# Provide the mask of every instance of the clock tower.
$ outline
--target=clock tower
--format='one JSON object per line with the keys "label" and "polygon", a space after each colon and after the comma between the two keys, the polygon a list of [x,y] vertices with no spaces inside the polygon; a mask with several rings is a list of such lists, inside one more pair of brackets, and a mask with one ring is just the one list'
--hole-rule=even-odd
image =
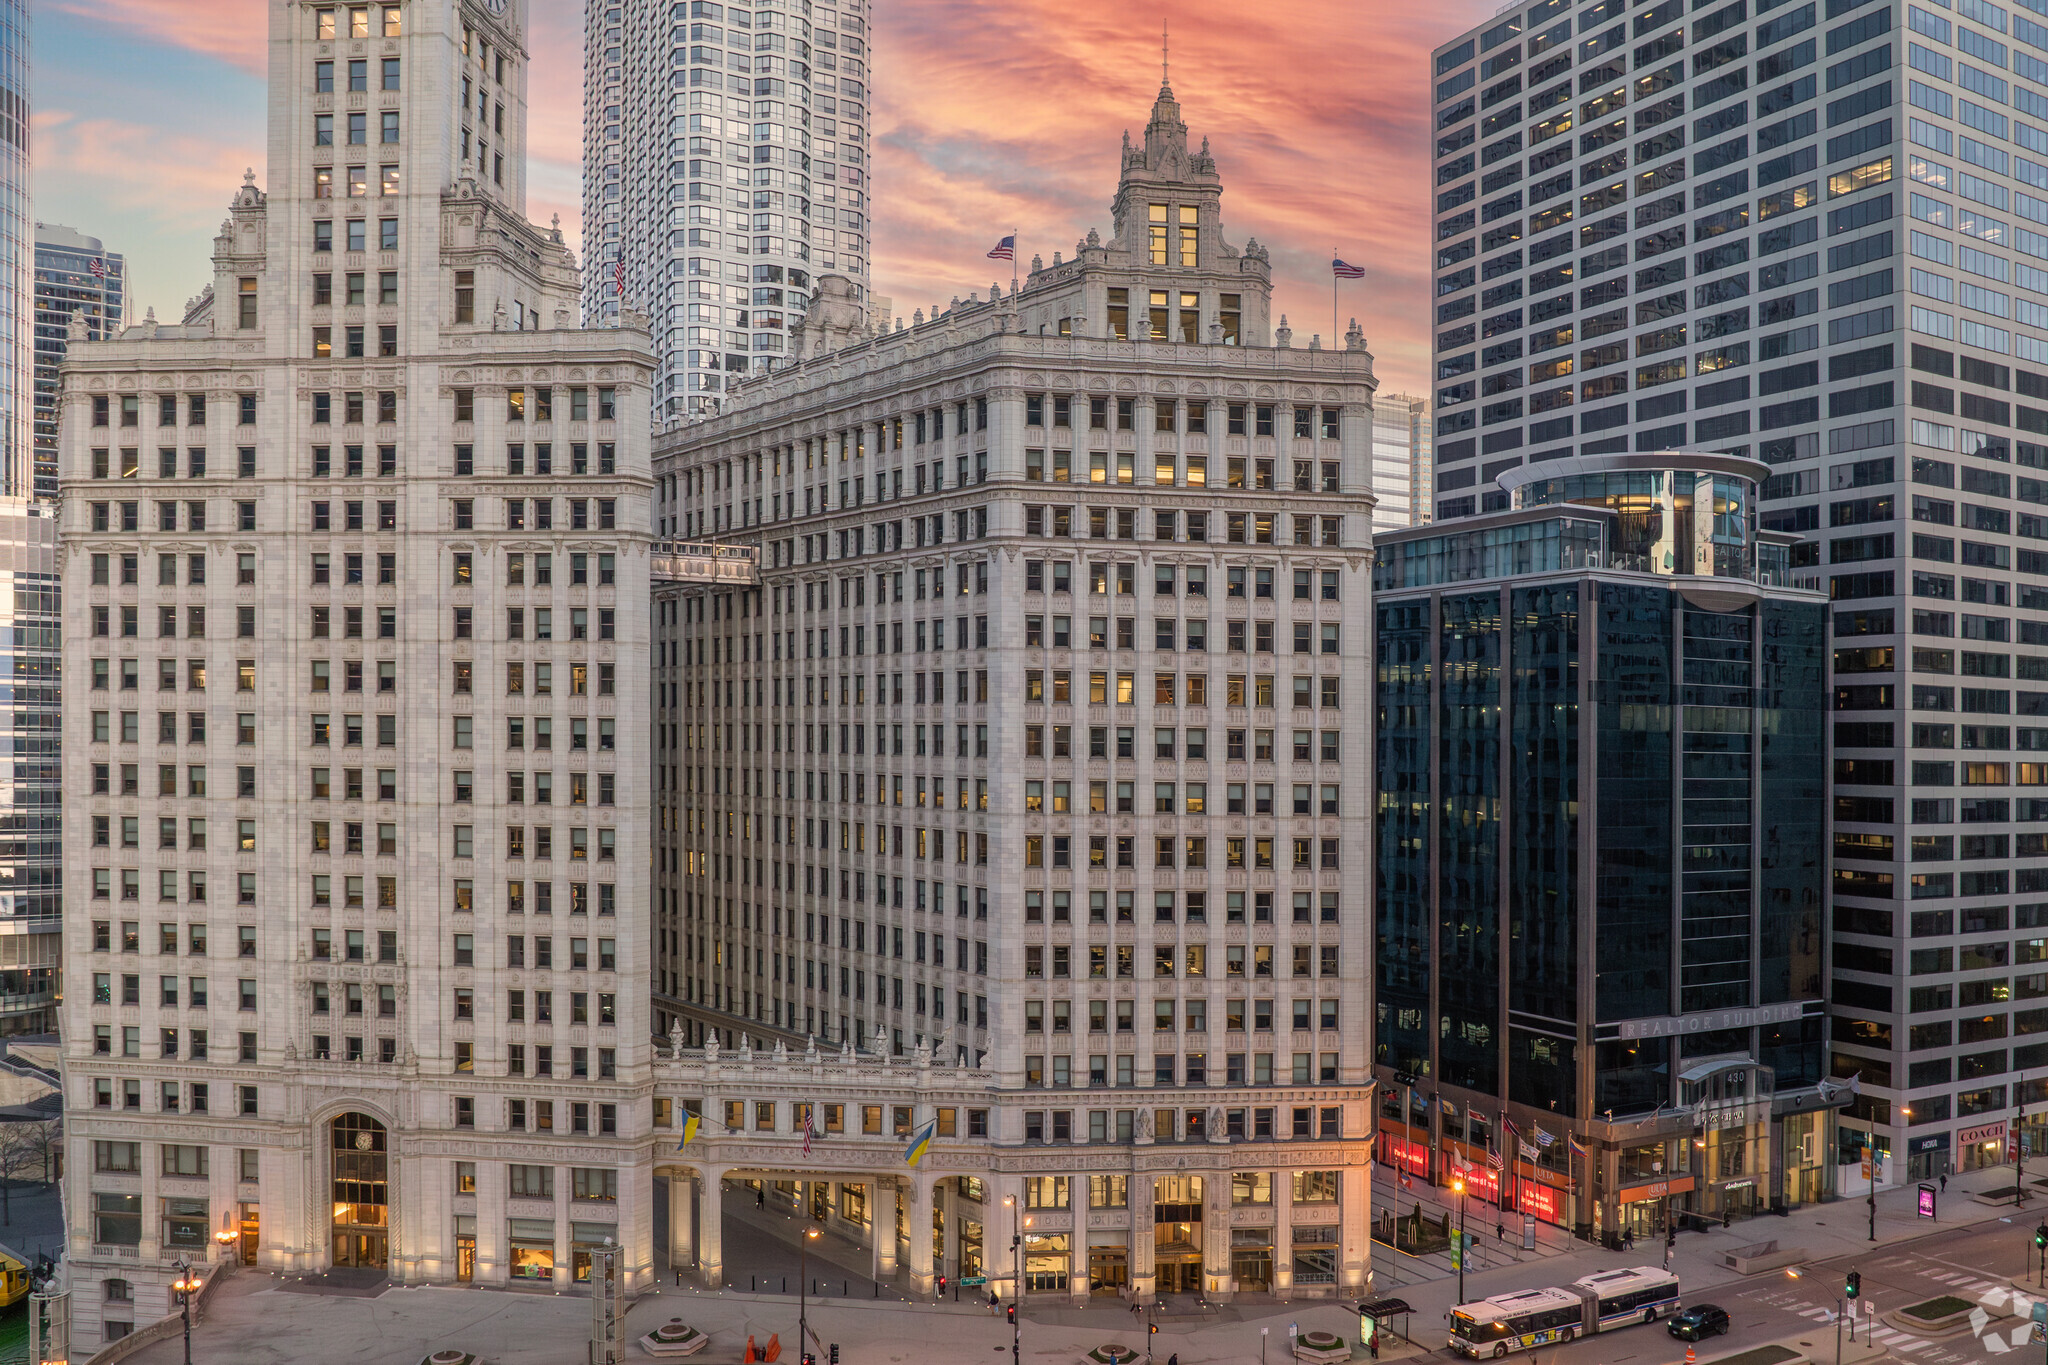
{"label": "clock tower", "polygon": [[[212,287],[182,320],[70,347],[60,414],[67,660],[78,676],[154,680],[158,780],[94,784],[94,771],[140,771],[79,708],[64,737],[67,840],[98,855],[66,870],[66,942],[89,981],[140,980],[113,955],[134,944],[120,906],[151,887],[158,989],[74,991],[66,1001],[66,1143],[84,1183],[68,1226],[78,1344],[94,1348],[172,1310],[172,1263],[226,1254],[286,1274],[346,1271],[409,1283],[576,1285],[598,1243],[619,1246],[629,1289],[652,1274],[647,781],[619,756],[647,731],[650,357],[643,323],[581,330],[577,265],[558,232],[526,220],[527,0],[270,0],[268,186],[248,173],[214,242]],[[146,826],[163,831],[148,850],[92,832]],[[92,621],[143,616],[154,634],[113,636]]]}

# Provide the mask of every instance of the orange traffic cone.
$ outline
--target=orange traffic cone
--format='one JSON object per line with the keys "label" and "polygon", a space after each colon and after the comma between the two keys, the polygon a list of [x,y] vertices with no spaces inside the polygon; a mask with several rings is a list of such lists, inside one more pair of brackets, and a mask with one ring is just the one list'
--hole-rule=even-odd
{"label": "orange traffic cone", "polygon": [[754,1365],[760,1358],[757,1353],[754,1336],[750,1333],[743,1357],[743,1365]]}

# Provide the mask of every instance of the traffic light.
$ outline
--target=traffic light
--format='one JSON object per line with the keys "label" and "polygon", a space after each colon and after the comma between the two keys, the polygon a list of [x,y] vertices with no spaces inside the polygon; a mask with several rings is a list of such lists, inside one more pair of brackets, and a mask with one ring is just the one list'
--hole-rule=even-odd
{"label": "traffic light", "polygon": [[835,1342],[830,1344],[829,1349],[829,1365],[840,1365],[840,1351],[839,1344]]}
{"label": "traffic light", "polygon": [[1847,1273],[1845,1291],[1847,1298],[1853,1301],[1859,1297],[1861,1277],[1859,1271],[1851,1271]]}
{"label": "traffic light", "polygon": [[1007,1319],[1010,1324],[1014,1325],[1017,1321],[1017,1306],[1013,1303],[1007,1307]]}
{"label": "traffic light", "polygon": [[1159,1332],[1159,1328],[1156,1322],[1154,1322],[1149,1324],[1149,1335],[1155,1335]]}
{"label": "traffic light", "polygon": [[2035,1244],[2037,1248],[2048,1248],[2048,1223],[2037,1226],[2035,1233]]}

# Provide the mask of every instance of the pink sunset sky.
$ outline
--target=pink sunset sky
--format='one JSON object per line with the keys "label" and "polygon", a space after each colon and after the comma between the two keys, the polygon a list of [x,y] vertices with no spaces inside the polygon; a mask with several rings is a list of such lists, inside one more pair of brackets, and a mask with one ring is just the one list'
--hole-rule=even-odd
{"label": "pink sunset sky", "polygon": [[[1237,244],[1254,235],[1273,253],[1276,313],[1289,313],[1299,343],[1330,328],[1330,252],[1368,267],[1368,279],[1343,285],[1341,314],[1361,319],[1385,391],[1428,392],[1428,51],[1495,10],[1493,0],[1277,0],[1181,0],[1171,10],[1172,83],[1194,142],[1208,136],[1225,184],[1225,229]],[[1014,225],[1021,256],[1069,252],[1091,226],[1108,231],[1121,131],[1141,132],[1159,83],[1161,9],[1139,5],[1012,0],[878,0],[874,10],[875,214],[873,287],[901,314],[986,287],[1001,271],[984,252]],[[245,166],[264,176],[263,81],[266,24],[264,0],[45,0],[34,18],[35,216],[95,235],[130,261],[133,308],[173,317],[209,276],[210,241]],[[580,213],[581,5],[574,0],[533,0],[530,215],[541,221],[558,212],[572,234]]]}

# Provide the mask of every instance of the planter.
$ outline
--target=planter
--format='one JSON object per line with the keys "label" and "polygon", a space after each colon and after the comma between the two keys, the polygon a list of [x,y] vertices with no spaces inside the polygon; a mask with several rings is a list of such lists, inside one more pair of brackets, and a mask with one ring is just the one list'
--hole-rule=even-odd
{"label": "planter", "polygon": [[1349,1360],[1351,1353],[1349,1344],[1342,1338],[1331,1333],[1319,1331],[1301,1333],[1296,1339],[1293,1352],[1295,1359],[1310,1362],[1314,1365],[1332,1365]]}
{"label": "planter", "polygon": [[705,1349],[709,1341],[708,1335],[678,1319],[672,1319],[640,1338],[641,1347],[648,1355],[660,1358],[679,1358],[695,1354]]}
{"label": "planter", "polygon": [[478,1358],[475,1354],[456,1348],[449,1348],[429,1355],[423,1358],[420,1365],[478,1365]]}
{"label": "planter", "polygon": [[1989,1311],[1984,1306],[1953,1295],[1942,1295],[1931,1299],[1908,1305],[1883,1315],[1888,1324],[1923,1337],[1939,1338],[1958,1335],[1973,1330],[1973,1324],[2005,1318],[2005,1314]]}
{"label": "planter", "polygon": [[1086,1353],[1083,1359],[1090,1365],[1129,1365],[1136,1360],[1139,1354],[1134,1348],[1117,1343],[1106,1343]]}

